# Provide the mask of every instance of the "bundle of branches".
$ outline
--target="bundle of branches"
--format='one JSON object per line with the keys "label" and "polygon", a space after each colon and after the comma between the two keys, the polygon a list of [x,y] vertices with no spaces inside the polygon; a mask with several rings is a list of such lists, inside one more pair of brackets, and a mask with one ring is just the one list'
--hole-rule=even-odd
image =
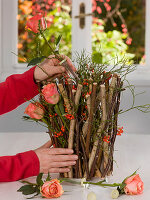
{"label": "bundle of branches", "polygon": [[[120,100],[120,94],[123,89],[122,86],[123,84],[119,74],[122,70],[122,66],[116,71],[111,70],[106,72],[106,66],[97,64],[92,62],[87,62],[87,60],[80,57],[80,61],[77,73],[79,78],[78,81],[68,76],[64,76],[60,79],[55,80],[55,83],[46,83],[40,85],[40,96],[39,101],[44,109],[44,114],[42,119],[36,119],[34,120],[43,122],[47,125],[49,134],[53,143],[54,147],[72,148],[79,158],[75,166],[76,167],[71,167],[70,172],[64,174],[65,177],[74,178],[78,178],[85,177],[90,180],[93,176],[104,177],[112,172],[113,168],[113,157],[114,145],[117,133],[118,126],[117,125]],[[51,104],[47,102],[43,94],[43,86],[50,84],[56,84],[59,95],[59,100],[57,104]]]}

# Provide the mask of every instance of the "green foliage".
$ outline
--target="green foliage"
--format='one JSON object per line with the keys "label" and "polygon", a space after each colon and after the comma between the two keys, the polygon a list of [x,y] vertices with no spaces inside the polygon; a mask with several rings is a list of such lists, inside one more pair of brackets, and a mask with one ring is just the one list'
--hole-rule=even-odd
{"label": "green foliage", "polygon": [[48,177],[47,175],[46,181],[50,181],[51,179],[49,171],[48,173]]}
{"label": "green foliage", "polygon": [[44,56],[40,56],[42,57],[37,57],[32,59],[28,64],[27,67],[36,65],[40,63],[41,63],[41,61],[45,58],[47,57]]}
{"label": "green foliage", "polygon": [[[105,26],[102,20],[98,20],[98,22],[103,25],[99,25],[98,23],[93,23],[92,28],[92,43],[93,57],[93,61],[95,61],[99,63],[106,63],[113,64],[120,61],[124,58],[125,58],[130,61],[134,58],[134,54],[127,53],[128,49],[128,47],[125,43],[124,38],[125,40],[127,36],[126,36],[119,31],[116,30],[105,32],[104,31]],[[69,6],[65,6],[60,3],[61,2],[56,2],[56,8],[48,13],[48,17],[52,16],[54,17],[53,21],[50,26],[44,33],[49,43],[52,45],[53,49],[57,50],[59,45],[59,52],[60,54],[64,54],[70,57],[71,55],[71,47],[72,49],[71,41],[71,37],[72,21],[70,15],[71,10]],[[27,54],[28,60],[32,61],[32,63],[37,62],[37,56],[38,54],[38,59],[43,58],[43,56],[47,57],[51,53],[49,48],[47,48],[47,45],[43,38],[40,35],[36,37],[30,34],[30,38],[32,38],[31,42],[27,44],[30,51]],[[58,7],[62,7],[62,12],[58,12]],[[34,59],[36,60],[31,60]]]}
{"label": "green foliage", "polygon": [[32,194],[36,192],[36,187],[32,185],[26,185],[22,186],[19,190],[16,191],[21,192],[23,193],[21,194],[28,195]]}
{"label": "green foliage", "polygon": [[27,184],[21,187],[21,188],[16,191],[18,192],[22,192],[23,195],[29,195],[34,194],[34,196],[32,196],[26,199],[31,199],[39,195],[40,193],[40,189],[41,187],[44,183],[46,181],[50,181],[51,179],[49,172],[45,181],[43,181],[42,179],[43,175],[43,173],[41,173],[37,176],[36,181],[36,183],[32,183],[27,181],[20,181],[25,184]]}
{"label": "green foliage", "polygon": [[42,186],[43,185],[42,176],[43,178],[43,173],[41,173],[37,176],[36,181],[36,182],[38,186]]}
{"label": "green foliage", "polygon": [[[71,56],[71,30],[72,26],[71,22],[71,18],[69,14],[70,10],[69,6],[62,6],[60,2],[56,2],[56,8],[50,12],[48,13],[47,17],[51,17],[52,16],[54,17],[53,21],[50,26],[44,33],[48,41],[52,46],[54,49],[59,46],[60,54],[62,53],[68,56]],[[32,55],[30,51],[27,55],[30,59],[30,60],[36,57],[37,57],[37,48],[38,50],[38,54],[41,54],[38,56],[43,56],[43,55],[47,57],[51,53],[49,48],[47,48],[47,45],[43,38],[39,35],[36,41],[31,35],[32,39],[32,42],[28,43],[28,49],[31,49],[32,51]],[[58,12],[58,7],[60,7],[61,5],[63,10],[60,12]],[[61,43],[60,41],[61,39]]]}
{"label": "green foliage", "polygon": [[[128,48],[127,52],[134,53],[135,55],[134,60],[136,63],[140,63],[139,62],[144,54],[145,54],[145,16],[146,8],[145,3],[146,5],[146,0],[121,0],[121,5],[120,10],[125,20],[130,36],[133,40],[132,39],[132,43]],[[102,11],[101,15],[96,12],[95,13],[98,18],[102,19],[106,18],[107,12],[104,6],[104,3],[99,1],[96,3],[101,7]],[[114,20],[117,25],[115,28],[117,30],[122,33],[122,29],[121,25],[122,23],[119,17],[119,15],[114,15]],[[105,32],[112,31],[114,30],[114,26],[113,25],[111,20],[109,18],[104,29]],[[116,2],[117,4],[118,0],[113,1],[113,0],[109,2],[110,7],[111,5],[112,11],[116,6]]]}
{"label": "green foliage", "polygon": [[[97,23],[93,24],[92,27],[92,47],[94,58],[96,57],[96,60],[99,53],[100,54],[99,61],[101,61],[101,63],[108,63],[113,65],[119,62],[123,59],[126,59],[130,62],[127,62],[128,64],[131,63],[132,59],[134,58],[134,54],[127,53],[128,47],[125,43],[124,40],[126,37],[125,35],[120,32],[115,30],[106,32],[103,31],[104,29],[103,21],[102,20],[98,20],[98,22],[102,24],[101,26]],[[98,55],[97,53],[98,51]]]}

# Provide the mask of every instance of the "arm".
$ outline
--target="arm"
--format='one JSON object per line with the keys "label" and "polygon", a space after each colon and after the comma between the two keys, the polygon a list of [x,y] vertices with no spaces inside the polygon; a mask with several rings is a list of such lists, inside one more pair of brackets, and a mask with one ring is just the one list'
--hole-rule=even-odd
{"label": "arm", "polygon": [[39,148],[33,151],[29,151],[22,153],[20,153],[14,156],[6,156],[0,157],[0,182],[7,182],[14,181],[26,178],[32,176],[37,176],[39,172],[42,173],[49,173],[47,172],[54,173],[58,173],[69,172],[69,170],[68,166],[70,166],[75,165],[78,158],[76,155],[72,155],[74,150],[70,149],[54,148],[50,148],[52,144],[50,140],[48,142]]}
{"label": "arm", "polygon": [[[5,82],[1,83],[0,84],[0,115],[8,112],[14,109],[18,106],[26,101],[31,99],[38,94],[38,88],[35,82],[39,82],[49,78],[52,77],[54,78],[62,76],[63,73],[67,73],[64,67],[59,65],[59,61],[55,58],[50,57],[49,59],[45,59],[40,65],[40,67],[34,67],[22,74],[13,75],[8,77]],[[75,71],[76,70],[71,61],[68,57],[65,57],[67,61],[69,66]]]}
{"label": "arm", "polygon": [[8,112],[14,109],[26,101],[29,100],[38,94],[38,88],[34,81],[34,73],[35,67],[34,67],[22,74],[18,74],[9,76],[6,80],[5,82],[0,83],[0,115]]}
{"label": "arm", "polygon": [[34,151],[27,151],[29,152],[20,153],[14,156],[6,156],[0,157],[0,182],[5,182],[14,181],[32,176],[34,176],[38,175],[39,171],[39,160],[37,156]]}

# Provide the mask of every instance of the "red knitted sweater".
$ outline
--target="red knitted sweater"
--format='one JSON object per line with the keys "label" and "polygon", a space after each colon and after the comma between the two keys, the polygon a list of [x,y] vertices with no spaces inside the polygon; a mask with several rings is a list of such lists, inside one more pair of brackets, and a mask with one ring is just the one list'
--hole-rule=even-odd
{"label": "red knitted sweater", "polygon": [[[34,81],[34,75],[33,75],[35,67],[34,67],[22,74],[20,74],[12,75],[7,78],[5,82],[0,83],[0,115],[8,112],[14,109],[27,100],[31,99],[32,98],[38,94],[38,90],[37,86]],[[14,156],[6,156],[0,157],[0,182],[16,181],[17,180],[37,175],[39,172],[39,161],[37,156],[34,151],[27,151],[29,152],[20,153]]]}

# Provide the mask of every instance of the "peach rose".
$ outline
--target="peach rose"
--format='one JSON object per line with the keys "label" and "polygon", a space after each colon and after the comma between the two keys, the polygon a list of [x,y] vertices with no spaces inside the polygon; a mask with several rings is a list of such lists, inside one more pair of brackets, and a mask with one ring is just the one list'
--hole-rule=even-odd
{"label": "peach rose", "polygon": [[59,100],[59,94],[57,89],[56,84],[52,83],[48,83],[50,84],[45,85],[42,90],[42,93],[46,101],[51,104],[57,104]]}
{"label": "peach rose", "polygon": [[126,187],[125,185],[124,191],[126,194],[133,195],[140,194],[142,193],[144,188],[144,184],[139,176],[139,174],[135,174],[137,175],[134,175],[126,179],[125,181]]}
{"label": "peach rose", "polygon": [[36,102],[37,103],[30,103],[27,108],[26,108],[24,113],[28,115],[32,118],[37,119],[42,119],[44,115],[44,111],[42,105],[40,103]]}
{"label": "peach rose", "polygon": [[42,31],[43,30],[45,30],[47,26],[46,23],[45,19],[44,18],[41,14],[38,14],[32,17],[28,20],[26,25],[26,29],[33,31],[34,33],[38,33],[39,32],[38,27],[39,29],[38,25],[39,27],[39,20],[40,22]]}
{"label": "peach rose", "polygon": [[42,196],[50,199],[51,198],[56,198],[61,196],[64,192],[62,186],[61,187],[60,183],[58,179],[54,179],[50,181],[46,181],[41,188],[41,192]]}

